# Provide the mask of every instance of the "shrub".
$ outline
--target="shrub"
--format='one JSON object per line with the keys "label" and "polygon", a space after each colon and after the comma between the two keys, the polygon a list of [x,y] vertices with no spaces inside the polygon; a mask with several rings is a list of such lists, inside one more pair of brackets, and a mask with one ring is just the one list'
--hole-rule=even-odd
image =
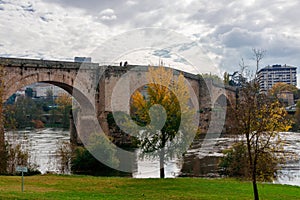
{"label": "shrub", "polygon": [[[225,155],[221,160],[219,166],[221,170],[220,174],[225,175],[232,177],[239,177],[247,180],[251,179],[250,166],[248,160],[248,154],[246,146],[243,142],[237,142],[229,149],[222,151]],[[259,181],[271,181],[277,176],[278,164],[280,161],[278,157],[273,154],[269,152],[261,152],[258,158],[257,173],[257,177]]]}

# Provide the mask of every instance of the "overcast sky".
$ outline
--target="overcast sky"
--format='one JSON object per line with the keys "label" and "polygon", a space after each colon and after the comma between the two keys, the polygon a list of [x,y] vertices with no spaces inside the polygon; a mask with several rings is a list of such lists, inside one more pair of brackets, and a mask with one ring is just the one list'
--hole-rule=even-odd
{"label": "overcast sky", "polygon": [[[300,65],[300,3],[296,0],[282,1],[284,0],[270,1],[244,0],[240,1],[218,0],[213,1],[201,0],[166,0],[162,1],[150,0],[139,1],[135,0],[49,0],[29,0],[25,1],[11,0],[0,0],[0,56],[63,60],[73,60],[74,56],[90,56],[96,47],[112,37],[137,28],[150,27],[159,27],[172,30],[182,34],[198,44],[203,50],[218,67],[221,73],[225,71],[232,72],[239,70],[239,61],[244,57],[245,64],[253,68],[255,63],[252,59],[252,48],[265,49],[267,52],[260,65],[286,64],[296,66]],[[182,60],[168,55],[169,52],[162,51],[153,54],[170,63],[179,62]],[[143,60],[132,60],[133,64],[151,64],[142,62],[157,62],[150,59],[154,59],[150,56]]]}

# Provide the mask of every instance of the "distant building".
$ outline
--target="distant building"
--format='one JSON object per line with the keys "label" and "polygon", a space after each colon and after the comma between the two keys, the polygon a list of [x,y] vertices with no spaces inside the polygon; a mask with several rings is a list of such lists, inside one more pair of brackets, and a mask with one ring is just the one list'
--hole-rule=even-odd
{"label": "distant building", "polygon": [[74,60],[76,62],[85,62],[90,63],[91,61],[91,57],[75,57]]}
{"label": "distant building", "polygon": [[44,83],[38,83],[36,84],[35,84],[33,88],[35,91],[36,97],[47,97],[48,92],[51,91],[51,92],[53,96],[53,97],[57,97],[60,93],[64,93],[66,92],[62,89],[56,86],[50,84]]}
{"label": "distant building", "polygon": [[297,84],[296,71],[297,67],[295,67],[284,65],[274,65],[270,66],[267,66],[258,71],[258,78],[261,92],[266,92],[270,89],[272,88],[275,83],[282,82],[296,86]]}
{"label": "distant building", "polygon": [[294,96],[293,92],[289,91],[281,91],[281,92],[277,94],[278,99],[285,105],[288,106],[294,105],[295,104],[294,100]]}

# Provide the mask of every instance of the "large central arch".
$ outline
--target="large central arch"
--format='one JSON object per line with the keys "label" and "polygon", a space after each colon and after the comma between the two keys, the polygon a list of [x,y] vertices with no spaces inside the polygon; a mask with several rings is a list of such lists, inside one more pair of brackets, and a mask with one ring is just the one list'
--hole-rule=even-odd
{"label": "large central arch", "polygon": [[[70,71],[71,70],[57,69],[51,70],[43,68],[38,70],[36,68],[32,69],[27,67],[25,71],[23,68],[18,68],[4,67],[4,75],[3,79],[4,81],[4,89],[3,100],[4,102],[13,94],[18,90],[26,86],[34,84],[39,82],[48,83],[59,87],[63,89],[71,95],[76,98],[76,100],[80,105],[91,106],[93,105],[91,101],[93,97],[87,97],[85,94],[87,93],[81,91],[86,89],[85,83],[80,84],[81,88],[74,88],[74,80],[77,74],[76,70]],[[77,92],[75,96],[73,95],[74,91]]]}

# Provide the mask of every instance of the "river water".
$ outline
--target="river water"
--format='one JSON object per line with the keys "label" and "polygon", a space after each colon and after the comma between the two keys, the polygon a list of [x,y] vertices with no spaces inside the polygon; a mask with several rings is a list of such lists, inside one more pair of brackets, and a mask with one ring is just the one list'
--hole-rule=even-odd
{"label": "river water", "polygon": [[69,131],[65,131],[61,129],[45,128],[46,129],[32,130],[25,130],[10,132],[5,133],[6,140],[7,140],[12,144],[22,144],[22,149],[26,149],[30,154],[30,162],[38,165],[38,169],[41,173],[45,173],[50,172],[58,173],[58,168],[55,156],[56,157],[57,153],[56,152],[62,142],[70,142],[70,135]]}
{"label": "river water", "polygon": [[[12,132],[7,132],[5,135],[7,140],[11,143],[17,143],[22,144],[22,147],[30,152],[31,157],[30,158],[31,162],[37,164],[39,169],[43,173],[50,172],[59,173],[58,166],[56,162],[56,153],[59,146],[62,142],[69,142],[70,136],[69,131],[65,131],[60,129],[46,128],[45,129],[33,130],[27,130]],[[218,177],[217,170],[218,161],[222,154],[222,150],[228,148],[234,140],[233,138],[223,137],[220,138],[212,139],[215,147],[203,158],[203,156],[197,145],[197,141],[187,153],[184,158],[179,158],[166,162],[165,169],[166,177],[170,178],[180,176],[214,177]],[[280,175],[278,179],[275,183],[287,184],[300,186],[300,160],[295,158],[284,165],[280,171]],[[136,164],[137,168],[134,170],[133,177],[140,178],[154,178],[159,177],[159,164],[158,160],[140,160],[137,155]],[[285,143],[284,148],[288,151],[293,152],[300,157],[300,133],[287,132],[280,134]]]}

